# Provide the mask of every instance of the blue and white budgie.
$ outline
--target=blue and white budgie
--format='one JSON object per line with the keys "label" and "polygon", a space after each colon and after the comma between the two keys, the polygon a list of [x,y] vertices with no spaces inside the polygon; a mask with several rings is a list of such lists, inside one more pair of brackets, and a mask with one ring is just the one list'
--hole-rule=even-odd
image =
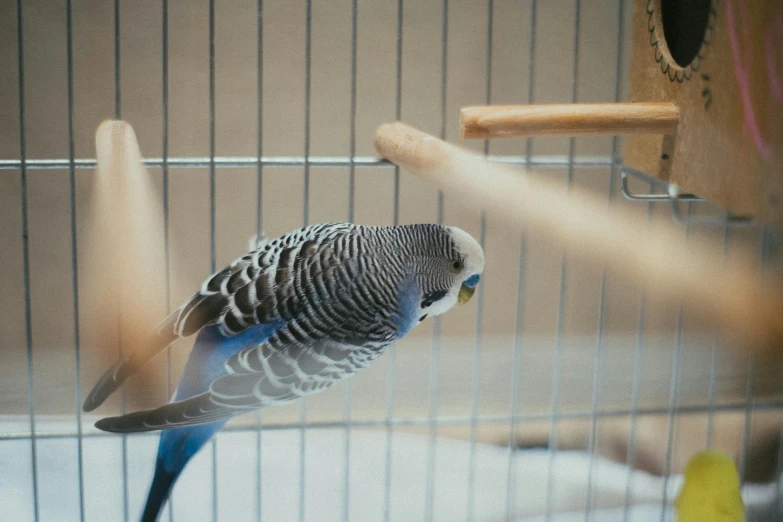
{"label": "blue and white budgie", "polygon": [[102,419],[95,424],[101,430],[122,433],[162,430],[155,471],[142,521],[155,521],[176,480],[189,460],[231,417],[319,392],[363,369],[381,355],[386,348],[427,317],[440,314],[471,298],[484,268],[483,249],[470,235],[458,228],[430,224],[388,227],[370,227],[339,222],[305,227],[273,240],[261,237],[253,250],[206,280],[196,294],[155,328],[145,350],[128,355],[101,378],[85,401],[84,411],[94,410],[129,377],[176,340],[199,332],[171,403],[155,409]]}

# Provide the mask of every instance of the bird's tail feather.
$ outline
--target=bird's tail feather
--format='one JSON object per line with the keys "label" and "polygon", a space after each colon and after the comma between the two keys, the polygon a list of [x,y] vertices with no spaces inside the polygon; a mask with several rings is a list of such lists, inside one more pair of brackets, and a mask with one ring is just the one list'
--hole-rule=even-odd
{"label": "bird's tail feather", "polygon": [[189,461],[212,437],[219,430],[226,424],[227,420],[222,420],[215,422],[191,427],[177,428],[164,431],[161,435],[159,443],[155,471],[142,518],[142,522],[155,522],[163,506],[169,497],[174,484]]}
{"label": "bird's tail feather", "polygon": [[141,518],[141,522],[156,522],[163,506],[169,497],[174,483],[180,474],[181,469],[171,472],[167,471],[163,463],[163,459],[158,458],[156,464],[154,476],[150,489],[144,511]]}
{"label": "bird's tail feather", "polygon": [[87,397],[83,405],[83,410],[88,413],[98,407],[131,376],[137,372],[156,355],[172,344],[179,337],[175,332],[175,327],[180,310],[177,310],[164,320],[147,339],[145,349],[135,351],[129,354],[111,368],[100,378]]}

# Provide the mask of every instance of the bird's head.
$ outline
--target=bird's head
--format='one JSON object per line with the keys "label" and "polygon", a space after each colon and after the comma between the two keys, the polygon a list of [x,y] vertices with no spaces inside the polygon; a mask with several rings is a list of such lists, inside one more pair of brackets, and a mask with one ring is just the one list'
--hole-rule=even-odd
{"label": "bird's head", "polygon": [[484,253],[478,242],[466,232],[456,227],[444,226],[430,226],[425,235],[427,239],[425,247],[427,251],[426,255],[420,257],[416,267],[417,279],[422,296],[419,304],[420,320],[431,316],[443,314],[455,305],[467,303],[473,295],[484,269]]}

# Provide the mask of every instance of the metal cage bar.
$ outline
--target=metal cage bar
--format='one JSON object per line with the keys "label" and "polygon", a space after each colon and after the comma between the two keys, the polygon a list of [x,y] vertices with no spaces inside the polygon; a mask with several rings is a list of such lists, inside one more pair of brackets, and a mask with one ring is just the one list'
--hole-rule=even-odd
{"label": "metal cage bar", "polygon": [[[163,183],[162,192],[163,208],[165,285],[166,314],[170,313],[171,307],[170,274],[169,207],[169,122],[168,109],[169,103],[168,90],[169,84],[168,47],[168,0],[162,0],[161,7],[162,30],[161,39],[161,92],[162,134],[162,171]],[[165,363],[165,400],[172,396],[172,368],[171,347],[167,347]],[[173,499],[171,495],[166,507],[170,522],[174,522]],[[126,507],[126,522],[128,517],[128,511]],[[127,470],[124,479],[127,483]],[[116,55],[119,56],[119,49]],[[119,66],[119,59],[116,64]]]}
{"label": "metal cage bar", "polygon": [[[440,85],[440,138],[445,140],[447,128],[448,43],[449,25],[449,0],[443,0],[442,5]],[[431,423],[428,432],[427,467],[426,466],[425,486],[424,520],[429,521],[433,519],[435,483],[437,452],[437,427]],[[433,328],[431,354],[429,373],[429,418],[433,419],[437,418],[439,385],[438,378],[440,350],[440,336],[441,320],[437,315],[433,320]],[[437,198],[436,223],[443,224],[444,196],[442,191],[438,191]]]}
{"label": "metal cage bar", "polygon": [[[508,448],[509,452],[506,499],[506,520],[511,520],[516,510],[515,497],[513,493],[516,477],[516,461],[517,427],[514,417],[517,413],[519,389],[521,378],[521,369],[519,368],[522,358],[524,327],[524,290],[526,262],[526,249],[525,233],[520,234],[519,246],[520,250],[518,263],[519,267],[518,282],[512,363],[509,434]],[[527,103],[532,104],[534,95],[534,81],[535,61],[537,0],[531,0],[530,33],[528,61],[528,82]],[[526,141],[526,153],[527,167],[529,168],[532,155],[532,138],[528,137]]]}
{"label": "metal cage bar", "polygon": [[[602,379],[605,362],[606,338],[606,315],[607,269],[602,268],[598,308],[596,351],[594,360],[593,393],[591,407],[594,412],[600,410],[602,402]],[[598,418],[592,417],[590,423],[590,427],[587,452],[589,460],[585,511],[586,519],[590,520],[593,504],[593,486],[595,455],[597,451],[598,425]],[[620,73],[623,59],[624,25],[624,19],[623,0],[618,0],[618,30],[616,63],[615,102],[621,101],[622,78]],[[614,202],[616,166],[612,165],[609,176],[608,191],[608,204],[611,208]],[[612,158],[619,158],[619,138],[615,135],[612,139]]]}
{"label": "metal cage bar", "polygon": [[[264,167],[300,167],[306,164],[312,167],[348,167],[352,164],[363,167],[385,167],[394,166],[390,161],[373,156],[306,156],[244,156],[228,157],[224,156],[206,157],[187,157],[145,158],[144,165],[148,168],[162,168],[165,160],[169,168],[209,168],[213,163],[216,168],[258,168],[259,164]],[[546,168],[559,168],[569,166],[569,160],[564,156],[542,155],[528,159],[528,155],[488,155],[489,160],[511,165],[528,166]],[[60,170],[69,168],[71,163],[70,159],[25,159],[24,163],[27,170],[40,170],[51,169]],[[575,158],[572,166],[586,168],[613,165],[613,160],[607,156],[585,156]],[[96,159],[78,158],[73,161],[74,169],[95,169],[97,165]],[[23,162],[18,159],[0,159],[0,170],[19,170]]]}
{"label": "metal cage bar", "polygon": [[[209,0],[209,30],[209,146],[209,200],[210,232],[210,273],[216,273],[216,173],[214,159],[216,154],[215,131],[215,13],[215,0]],[[217,521],[218,513],[218,480],[217,476],[218,456],[218,450],[217,437],[214,437],[210,444],[211,448],[212,500],[212,510],[213,520]]]}
{"label": "metal cage bar", "polygon": [[[637,425],[639,413],[639,408],[641,381],[643,370],[643,356],[645,344],[647,299],[645,289],[640,289],[639,295],[636,334],[633,365],[633,373],[630,406],[631,410],[626,464],[628,468],[624,498],[623,515],[624,519],[629,519],[632,497],[633,470],[635,466],[636,457]],[[647,202],[646,223],[647,230],[649,230],[652,222],[652,202]],[[650,181],[650,191],[654,186]]]}
{"label": "metal cage bar", "polygon": [[83,446],[81,414],[81,354],[79,308],[79,289],[78,266],[77,235],[76,199],[74,127],[73,46],[72,9],[71,0],[66,0],[66,34],[67,38],[66,51],[67,83],[67,116],[68,138],[69,174],[70,210],[72,280],[73,296],[72,307],[73,313],[74,339],[75,376],[76,384],[75,402],[77,429],[77,444],[79,500],[79,512],[81,521],[85,519],[84,493]]}
{"label": "metal cage bar", "polygon": [[[746,388],[745,399],[745,407],[744,411],[745,415],[739,459],[737,466],[741,485],[745,483],[748,461],[748,456],[751,444],[751,433],[754,409],[755,380],[756,370],[756,354],[752,353],[749,358],[747,368]],[[758,255],[759,255],[760,274],[759,281],[760,286],[763,287],[767,264],[766,254],[767,250],[767,242],[769,238],[766,224],[760,230],[761,235]]]}
{"label": "metal cage bar", "polygon": [[[263,156],[263,81],[264,77],[263,44],[264,25],[263,6],[263,0],[257,0],[257,20],[256,24],[257,38],[257,45],[256,54],[257,58],[256,85],[256,107],[257,111],[256,118],[256,155],[258,159],[256,163],[256,181],[257,185],[256,200],[256,236],[260,237],[263,232],[262,210],[263,188],[263,164],[260,160]],[[256,493],[255,497],[256,509],[256,522],[262,522],[262,481],[263,477],[262,462],[262,443],[263,415],[260,408],[257,412],[256,423],[257,427],[255,444],[256,448]]]}
{"label": "metal cage bar", "polygon": [[[470,425],[470,445],[468,475],[468,493],[466,513],[466,520],[474,519],[475,501],[477,425],[474,418],[478,415],[479,407],[481,364],[482,318],[483,314],[484,290],[483,285],[478,290],[473,355],[473,366],[471,390],[471,415],[474,419]],[[494,0],[487,0],[487,19],[485,79],[485,101],[487,105],[491,105],[492,91],[492,60],[493,40]],[[486,215],[482,209],[480,216],[479,243],[484,250],[486,238]],[[483,151],[485,156],[489,156],[490,144],[489,140],[484,140]]]}
{"label": "metal cage bar", "polygon": [[28,413],[30,429],[29,437],[31,446],[31,469],[33,500],[33,512],[35,521],[39,521],[39,504],[37,466],[37,448],[35,414],[32,330],[30,268],[27,185],[27,169],[24,161],[26,157],[25,122],[25,105],[23,17],[23,9],[22,0],[17,0],[17,5],[18,86],[19,120],[20,190],[22,217],[23,276],[24,290],[25,328],[25,345],[27,368]]}
{"label": "metal cage bar", "polygon": [[[477,432],[478,422],[479,383],[481,366],[482,320],[484,296],[483,284],[477,291],[477,305],[473,360],[471,400],[470,447],[469,459],[468,486],[467,520],[472,520],[474,516],[475,488]],[[480,225],[479,242],[483,250],[486,240],[486,223],[484,214],[482,213]]]}
{"label": "metal cage bar", "polygon": [[[679,411],[679,392],[681,376],[682,342],[684,311],[682,301],[677,308],[674,346],[670,384],[670,390],[669,405],[667,413],[667,440],[663,472],[662,498],[663,498],[661,517],[661,522],[666,522],[669,514],[666,508],[668,500],[668,486],[671,473],[676,417]],[[690,240],[691,227],[686,225],[686,248]],[[689,202],[687,212],[689,217],[693,205]]]}
{"label": "metal cage bar", "polygon": [[[394,410],[394,385],[396,354],[396,346],[391,346],[388,350],[388,367],[386,375],[386,413],[385,425],[386,431],[386,448],[384,478],[383,513],[383,522],[389,522],[391,514],[392,459],[393,427],[392,421]],[[402,67],[403,19],[403,0],[398,0],[397,9],[395,83],[395,119],[399,121],[401,117]],[[393,225],[399,225],[400,175],[399,166],[394,165],[393,211]]]}
{"label": "metal cage bar", "polygon": [[521,376],[521,364],[523,353],[524,298],[525,293],[526,244],[523,235],[520,240],[520,248],[517,290],[517,306],[515,318],[515,332],[512,359],[511,391],[510,402],[510,413],[508,449],[509,457],[506,490],[506,520],[512,520],[516,507],[515,497],[513,493],[516,477],[516,461],[517,427],[514,417],[519,407],[518,399]]}
{"label": "metal cage bar", "polygon": [[[553,513],[552,509],[554,476],[554,464],[558,451],[559,438],[558,429],[558,422],[561,415],[560,408],[561,382],[565,317],[566,310],[568,263],[568,257],[565,250],[561,250],[561,264],[555,346],[555,360],[553,368],[552,414],[550,423],[549,446],[549,457],[547,477],[546,509],[545,514],[547,522],[551,520]],[[575,0],[575,9],[572,87],[571,97],[574,104],[577,100],[578,96],[580,33],[580,18],[581,0]],[[575,137],[569,138],[567,175],[566,182],[566,192],[570,191],[573,181],[574,167]]]}
{"label": "metal cage bar", "polygon": [[[384,427],[390,424],[396,427],[427,426],[432,423],[441,426],[469,425],[474,417],[470,415],[454,415],[452,416],[440,416],[434,419],[427,417],[397,417],[389,419],[384,417],[365,420],[353,420],[350,424],[351,428],[363,428]],[[670,409],[665,407],[605,409],[596,413],[591,411],[561,412],[558,420],[590,420],[594,414],[598,419],[629,417],[634,413],[637,417],[646,416],[658,416],[667,414]],[[525,423],[550,420],[552,416],[543,412],[538,414],[520,414],[512,416],[505,414],[481,414],[475,417],[479,424],[492,424]],[[340,421],[320,421],[307,423],[291,422],[264,425],[263,431],[298,430],[303,426],[308,429],[328,429],[341,428],[346,425]],[[783,399],[758,401],[754,402],[754,411],[783,410]],[[73,438],[79,435],[74,431],[51,431],[37,433],[37,440],[50,439]],[[744,412],[747,404],[743,402],[719,404],[712,410],[716,413]],[[689,414],[706,413],[710,411],[706,405],[694,406],[686,406],[680,405],[677,410],[678,414]],[[0,435],[0,441],[26,439],[30,438],[31,432],[14,432]],[[256,425],[250,426],[227,426],[221,432],[252,432],[258,430]],[[111,437],[109,433],[96,430],[83,432],[82,438]],[[154,434],[142,433],[136,436],[154,436]]]}
{"label": "metal cage bar", "polygon": [[[357,47],[358,29],[357,25],[358,13],[358,0],[352,0],[351,7],[351,31],[350,82],[349,147],[349,156],[351,160],[349,166],[349,185],[348,222],[355,222],[355,166],[356,136],[357,77]],[[348,522],[350,515],[350,452],[351,430],[349,425],[351,418],[351,382],[349,378],[344,383],[345,390],[344,397],[344,419],[346,423],[344,438],[344,454],[343,509],[342,518],[344,522]]]}
{"label": "metal cage bar", "polygon": [[[707,420],[707,425],[705,439],[705,448],[712,447],[714,427],[714,407],[716,402],[717,390],[717,382],[719,370],[719,363],[718,354],[721,346],[720,337],[715,331],[711,349],[710,358],[710,371],[708,385],[708,397],[707,402],[709,409]],[[725,261],[728,254],[729,227],[727,222],[723,224],[722,243],[722,261]]]}
{"label": "metal cage bar", "polygon": [[[306,0],[305,15],[305,61],[304,106],[304,141],[303,146],[305,159],[310,157],[310,137],[312,53],[312,0]],[[300,434],[299,501],[298,512],[299,522],[305,522],[305,511],[306,493],[305,489],[306,453],[306,411],[307,403],[304,396],[300,401],[300,421],[301,425]],[[309,224],[309,191],[310,165],[309,161],[304,161],[303,203],[303,227]]]}

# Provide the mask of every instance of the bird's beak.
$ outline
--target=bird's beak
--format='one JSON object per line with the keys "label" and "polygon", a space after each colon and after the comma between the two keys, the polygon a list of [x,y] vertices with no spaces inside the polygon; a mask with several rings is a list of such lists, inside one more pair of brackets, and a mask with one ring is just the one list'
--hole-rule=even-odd
{"label": "bird's beak", "polygon": [[462,305],[466,303],[470,300],[473,295],[475,291],[475,286],[469,287],[462,283],[458,296],[458,305]]}

